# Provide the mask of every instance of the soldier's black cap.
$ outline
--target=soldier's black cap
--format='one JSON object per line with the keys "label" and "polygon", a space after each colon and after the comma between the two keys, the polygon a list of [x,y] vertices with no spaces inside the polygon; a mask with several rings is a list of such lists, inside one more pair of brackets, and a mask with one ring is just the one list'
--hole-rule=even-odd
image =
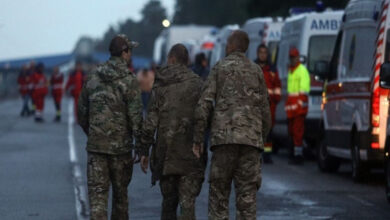
{"label": "soldier's black cap", "polygon": [[110,54],[113,56],[120,56],[122,52],[123,51],[131,49],[136,47],[140,44],[138,42],[132,41],[129,40],[126,35],[122,34],[120,34],[116,36],[111,40],[109,48]]}

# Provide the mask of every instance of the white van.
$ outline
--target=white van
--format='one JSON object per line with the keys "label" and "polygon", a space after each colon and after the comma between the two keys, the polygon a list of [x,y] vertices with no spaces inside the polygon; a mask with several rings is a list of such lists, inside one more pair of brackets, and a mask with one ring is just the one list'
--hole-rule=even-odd
{"label": "white van", "polygon": [[309,109],[305,123],[305,138],[306,146],[315,147],[321,138],[321,132],[319,132],[321,127],[322,117],[321,107],[323,84],[323,76],[316,72],[315,65],[330,61],[333,51],[337,35],[343,14],[343,11],[326,11],[324,12],[313,12],[305,13],[293,16],[286,19],[282,29],[281,41],[279,42],[279,46],[277,62],[277,67],[282,84],[282,101],[278,106],[276,112],[276,124],[274,130],[275,135],[279,137],[287,137],[287,117],[284,108],[284,104],[287,97],[287,79],[289,59],[289,51],[292,46],[299,50],[301,57],[301,62],[307,67],[311,77],[311,90],[309,94]]}
{"label": "white van", "polygon": [[318,152],[318,164],[320,169],[324,171],[337,171],[341,159],[347,159],[352,161],[352,176],[354,180],[361,180],[370,168],[383,165],[388,113],[388,89],[379,88],[379,74],[382,64],[389,67],[390,50],[388,2],[382,7],[383,0],[352,0],[346,7],[340,32],[338,36],[333,56],[330,65],[330,70],[327,78],[328,82],[325,88],[323,104],[324,138]]}
{"label": "white van", "polygon": [[216,36],[215,44],[213,49],[211,53],[210,63],[210,67],[213,67],[217,62],[225,57],[225,50],[227,42],[227,40],[230,35],[234,30],[238,30],[239,28],[240,27],[236,24],[232,25],[227,25],[222,28],[221,29]]}
{"label": "white van", "polygon": [[157,64],[162,64],[166,62],[166,57],[170,49],[174,44],[181,43],[185,44],[186,46],[190,46],[190,48],[199,43],[203,40],[204,36],[207,35],[213,31],[214,27],[210,26],[192,25],[174,25],[162,31],[155,41],[154,48],[153,61]]}

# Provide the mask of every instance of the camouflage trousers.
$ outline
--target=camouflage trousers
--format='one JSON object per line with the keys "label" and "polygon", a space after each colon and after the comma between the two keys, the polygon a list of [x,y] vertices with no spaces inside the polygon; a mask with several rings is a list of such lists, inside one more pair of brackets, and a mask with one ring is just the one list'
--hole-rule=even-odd
{"label": "camouflage trousers", "polygon": [[[201,190],[201,188],[204,178],[197,175],[188,175],[184,176],[174,175],[169,175],[165,176],[162,176],[160,180],[160,187],[163,198],[162,207],[161,220],[174,220],[178,219],[183,220],[195,220],[195,201]],[[179,216],[177,216],[177,212],[178,204],[180,207]]]}
{"label": "camouflage trousers", "polygon": [[87,169],[88,187],[88,192],[90,207],[90,220],[107,220],[107,214],[108,198],[110,183],[112,186],[113,195],[112,204],[112,211],[111,220],[128,220],[128,193],[127,189],[132,177],[133,165],[132,157],[131,153],[122,155],[111,155],[88,152],[88,165]]}
{"label": "camouflage trousers", "polygon": [[229,197],[230,195],[232,182],[234,182],[236,197],[236,220],[256,220],[256,194],[261,185],[261,151],[254,147],[242,145],[219,145],[212,148],[213,153],[211,161],[210,175],[209,180],[210,184],[209,195],[209,206],[208,211],[209,220],[225,220],[229,219]]}

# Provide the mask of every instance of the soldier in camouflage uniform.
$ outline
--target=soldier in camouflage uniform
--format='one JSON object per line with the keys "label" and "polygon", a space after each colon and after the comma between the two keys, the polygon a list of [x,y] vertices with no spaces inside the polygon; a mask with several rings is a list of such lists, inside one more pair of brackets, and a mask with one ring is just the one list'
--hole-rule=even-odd
{"label": "soldier in camouflage uniform", "polygon": [[227,57],[222,60],[215,65],[207,81],[195,111],[194,144],[193,148],[194,154],[198,156],[203,150],[204,133],[210,118],[212,119],[211,126],[211,151],[213,152],[209,179],[210,184],[209,197],[209,219],[229,219],[228,207],[232,181],[234,181],[236,197],[236,219],[242,219],[249,220],[256,219],[256,194],[261,184],[261,164],[260,160],[265,139],[270,129],[271,123],[271,118],[266,84],[260,67],[248,59],[245,55],[249,42],[248,35],[242,31],[235,31],[228,39],[228,44],[226,48]]}
{"label": "soldier in camouflage uniform", "polygon": [[131,57],[132,48],[136,46],[137,42],[130,42],[125,35],[118,35],[112,39],[110,46],[111,57],[107,62],[99,66],[92,72],[84,85],[79,101],[78,112],[78,117],[79,123],[89,138],[87,143],[88,161],[87,173],[88,183],[88,192],[90,204],[90,212],[92,220],[100,220],[107,219],[107,214],[108,196],[110,184],[112,184],[113,193],[112,210],[112,214],[111,219],[120,220],[128,219],[128,205],[127,188],[131,179],[134,159],[132,154],[133,144],[133,136],[138,144],[138,142],[142,121],[142,105],[139,86],[135,76],[128,70],[128,63]]}
{"label": "soldier in camouflage uniform", "polygon": [[[142,144],[147,147],[143,152],[144,157],[141,157],[141,165],[146,173],[147,165],[147,156],[149,146],[155,143],[152,150],[151,160],[152,184],[159,180],[161,192],[163,197],[161,219],[166,220],[171,220],[180,219],[191,220],[195,219],[195,199],[199,195],[204,178],[204,173],[206,157],[204,156],[200,159],[196,158],[192,152],[194,117],[194,107],[197,103],[200,96],[202,85],[202,80],[187,67],[188,59],[188,50],[181,44],[176,44],[170,51],[168,57],[168,65],[164,67],[157,72],[154,86],[152,92],[151,99],[149,103],[147,116],[144,122],[142,136]],[[179,216],[176,216],[178,204],[180,207]],[[157,141],[155,142],[154,137],[157,130]]]}

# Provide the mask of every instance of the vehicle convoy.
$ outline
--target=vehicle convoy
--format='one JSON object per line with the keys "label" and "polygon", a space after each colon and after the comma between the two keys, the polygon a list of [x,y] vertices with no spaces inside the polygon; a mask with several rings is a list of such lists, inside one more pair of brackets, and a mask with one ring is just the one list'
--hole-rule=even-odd
{"label": "vehicle convoy", "polygon": [[[369,169],[383,165],[387,125],[388,105],[388,89],[379,87],[379,75],[382,65],[382,71],[389,71],[390,46],[389,33],[388,1],[382,6],[383,0],[351,0],[347,6],[332,58],[329,67],[329,72],[326,77],[328,82],[325,88],[323,103],[323,120],[324,138],[318,149],[318,160],[319,168],[324,171],[337,171],[341,159],[347,159],[352,160],[352,176],[354,180],[359,181],[368,173]],[[316,63],[315,68],[322,72],[326,68],[326,64]]]}
{"label": "vehicle convoy", "polygon": [[153,61],[157,64],[161,64],[165,63],[169,50],[173,45],[178,43],[182,43],[189,49],[189,53],[192,54],[192,49],[203,40],[204,36],[210,34],[215,28],[211,26],[191,25],[175,25],[165,29],[164,29],[156,39],[154,44]]}
{"label": "vehicle convoy", "polygon": [[210,61],[210,67],[212,67],[221,59],[225,57],[225,50],[227,42],[227,40],[230,35],[234,30],[238,30],[239,28],[240,27],[236,24],[232,25],[227,25],[225,26],[217,33],[214,47],[211,54]]}
{"label": "vehicle convoy", "polygon": [[305,129],[304,140],[305,138],[304,152],[311,152],[314,148],[307,150],[307,146],[314,147],[320,141],[322,136],[320,131],[322,120],[321,105],[323,85],[323,75],[315,69],[316,66],[330,61],[343,13],[342,11],[327,11],[323,12],[310,12],[292,16],[286,19],[282,29],[281,39],[279,43],[277,62],[277,67],[282,85],[282,99],[276,110],[276,123],[273,130],[274,134],[277,138],[277,142],[274,147],[285,145],[288,139],[287,124],[287,116],[285,110],[285,104],[287,96],[287,82],[289,59],[289,50],[294,47],[299,50],[301,58],[301,63],[306,66],[310,74],[310,91],[308,95],[308,113],[305,120]]}

